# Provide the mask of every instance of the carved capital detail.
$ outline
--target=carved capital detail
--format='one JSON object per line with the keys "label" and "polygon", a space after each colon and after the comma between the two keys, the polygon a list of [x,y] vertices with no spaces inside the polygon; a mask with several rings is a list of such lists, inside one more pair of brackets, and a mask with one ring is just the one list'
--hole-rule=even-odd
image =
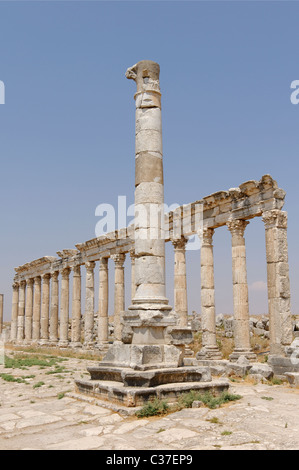
{"label": "carved capital detail", "polygon": [[239,236],[243,237],[244,235],[245,229],[246,227],[249,223],[250,222],[245,220],[239,219],[231,219],[233,220],[228,221],[226,225],[233,236]]}
{"label": "carved capital detail", "polygon": [[204,227],[202,231],[201,237],[202,239],[202,244],[205,245],[212,245],[213,240],[213,236],[215,231],[213,228]]}
{"label": "carved capital detail", "polygon": [[111,259],[112,258],[114,262],[116,267],[120,268],[123,267],[124,261],[125,263],[125,254],[123,253],[118,253],[111,255]]}
{"label": "carved capital detail", "polygon": [[287,212],[276,209],[268,211],[265,211],[262,216],[262,219],[265,225],[265,228],[268,229],[273,227],[282,228],[287,228],[287,220],[288,222]]}
{"label": "carved capital detail", "polygon": [[187,238],[183,236],[179,239],[173,239],[171,240],[173,245],[176,251],[177,250],[185,250],[186,245],[188,242],[188,238]]}

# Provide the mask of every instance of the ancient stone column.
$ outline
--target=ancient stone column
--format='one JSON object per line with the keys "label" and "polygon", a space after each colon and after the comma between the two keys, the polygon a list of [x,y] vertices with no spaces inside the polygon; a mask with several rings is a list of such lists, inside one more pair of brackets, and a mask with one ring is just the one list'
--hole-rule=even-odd
{"label": "ancient stone column", "polygon": [[85,262],[86,272],[86,294],[85,305],[84,328],[84,343],[85,347],[90,347],[93,343],[94,314],[94,297],[95,299],[94,290],[94,274],[95,262]]}
{"label": "ancient stone column", "polygon": [[127,70],[126,76],[137,83],[137,91],[135,95],[136,109],[135,165],[135,276],[136,292],[132,302],[132,307],[149,309],[156,303],[158,310],[166,306],[166,310],[170,310],[165,292],[165,245],[164,232],[161,222],[164,217],[164,194],[162,137],[161,96],[159,82],[160,67],[157,63],[150,61],[142,61]]}
{"label": "ancient stone column", "polygon": [[14,341],[17,339],[17,326],[18,312],[19,292],[19,283],[15,282],[12,287],[13,287],[12,304],[11,326],[11,340]]}
{"label": "ancient stone column", "polygon": [[187,290],[186,265],[186,252],[185,250],[188,239],[182,236],[179,240],[171,240],[174,247],[174,308],[175,312],[179,315],[179,326],[183,327],[187,327],[188,321],[188,313]]}
{"label": "ancient stone column", "polygon": [[109,287],[108,282],[108,258],[101,257],[99,267],[99,303],[98,326],[98,339],[97,346],[100,348],[108,344],[108,291]]}
{"label": "ancient stone column", "polygon": [[121,341],[122,337],[121,314],[125,308],[125,298],[124,275],[124,270],[125,254],[121,253],[111,255],[111,257],[115,264],[115,277],[114,300],[114,337],[115,341]]}
{"label": "ancient stone column", "polygon": [[17,336],[17,340],[21,342],[23,341],[24,337],[25,314],[25,305],[26,285],[26,281],[22,280],[20,284],[19,298],[18,313],[18,317]]}
{"label": "ancient stone column", "polygon": [[241,355],[250,360],[255,359],[255,354],[251,351],[250,336],[249,313],[248,292],[245,243],[244,232],[246,227],[249,223],[248,221],[235,219],[226,223],[232,236],[232,266],[233,288],[234,320],[234,341],[235,345],[234,350],[230,358],[233,361],[237,360]]}
{"label": "ancient stone column", "polygon": [[59,272],[54,270],[51,274],[51,290],[50,313],[50,343],[55,346],[58,342],[58,329],[59,307],[59,284],[58,280]]}
{"label": "ancient stone column", "polygon": [[72,347],[78,347],[82,346],[81,339],[81,271],[80,266],[75,266],[73,269],[73,281],[72,304],[72,324],[71,335]]}
{"label": "ancient stone column", "polygon": [[204,228],[202,233],[201,256],[201,302],[202,324],[202,349],[197,357],[201,356],[206,359],[217,359],[221,358],[221,354],[218,348],[216,338],[216,323],[215,300],[214,271],[213,239],[214,229],[210,228]]}
{"label": "ancient stone column", "polygon": [[32,331],[33,309],[33,288],[34,280],[32,279],[28,279],[27,282],[26,300],[25,317],[25,338],[26,342],[30,343],[32,339]]}
{"label": "ancient stone column", "polygon": [[134,299],[136,291],[135,278],[135,250],[131,250],[130,252],[131,264],[131,301]]}
{"label": "ancient stone column", "polygon": [[41,317],[41,333],[40,344],[47,344],[49,340],[49,326],[50,304],[50,277],[51,277],[49,273],[42,275],[42,294]]}
{"label": "ancient stone column", "polygon": [[285,347],[291,344],[293,339],[291,310],[290,309],[290,292],[289,273],[288,254],[287,231],[287,213],[276,209],[264,212],[262,217],[265,227],[267,270],[268,298],[269,314],[270,346],[270,354],[283,355]]}
{"label": "ancient stone column", "polygon": [[34,291],[33,312],[33,317],[32,336],[32,340],[36,342],[40,339],[40,326],[41,304],[41,278],[42,277],[38,276],[34,278]]}
{"label": "ancient stone column", "polygon": [[60,320],[59,345],[61,347],[67,347],[69,343],[68,335],[69,321],[69,282],[70,268],[66,267],[61,272],[62,277],[61,280],[61,293],[60,300],[61,298],[60,307]]}
{"label": "ancient stone column", "polygon": [[2,333],[3,329],[3,303],[4,295],[2,294],[0,294],[0,334]]}

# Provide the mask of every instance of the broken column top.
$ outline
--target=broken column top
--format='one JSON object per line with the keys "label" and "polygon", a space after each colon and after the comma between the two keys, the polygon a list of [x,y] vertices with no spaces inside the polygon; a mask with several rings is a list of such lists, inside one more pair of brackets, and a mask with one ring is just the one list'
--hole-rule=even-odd
{"label": "broken column top", "polygon": [[147,91],[154,91],[159,92],[160,90],[159,80],[160,68],[159,64],[153,61],[147,60],[142,60],[126,70],[126,77],[135,81],[137,85],[137,93]]}

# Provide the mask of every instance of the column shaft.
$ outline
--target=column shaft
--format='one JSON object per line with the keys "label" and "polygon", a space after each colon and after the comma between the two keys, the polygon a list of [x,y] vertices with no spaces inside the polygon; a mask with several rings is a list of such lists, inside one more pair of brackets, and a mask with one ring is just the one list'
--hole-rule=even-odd
{"label": "column shaft", "polygon": [[32,339],[32,331],[33,309],[33,288],[34,280],[30,278],[27,282],[26,302],[25,317],[25,340],[30,343]]}
{"label": "column shaft", "polygon": [[111,256],[115,263],[115,279],[114,302],[114,335],[115,341],[121,341],[122,337],[121,314],[125,308],[125,301],[124,294],[125,296],[124,283],[124,268],[125,254],[119,253],[121,254],[115,254]]}
{"label": "column shaft", "polygon": [[37,342],[40,338],[40,327],[41,305],[41,277],[39,276],[34,278],[34,291],[33,312],[33,318],[32,335],[32,339]]}
{"label": "column shaft", "polygon": [[43,275],[42,278],[42,294],[41,317],[41,343],[43,344],[47,344],[49,339],[49,327],[50,305],[50,274],[46,273],[48,274]]}
{"label": "column shaft", "polygon": [[72,305],[72,325],[71,340],[73,346],[81,346],[81,271],[80,266],[76,266],[73,270],[73,282]]}
{"label": "column shaft", "polygon": [[25,315],[25,306],[26,286],[26,281],[21,281],[20,286],[19,298],[18,315],[17,337],[18,341],[22,342],[24,338]]}
{"label": "column shaft", "polygon": [[104,345],[108,343],[108,292],[109,288],[108,283],[108,258],[100,258],[99,277],[100,278],[99,285],[99,303],[98,326],[98,345],[100,346]]}
{"label": "column shaft", "polygon": [[59,346],[66,347],[69,343],[68,333],[69,325],[69,282],[70,268],[67,267],[62,270],[61,275],[62,273],[61,286],[61,293],[60,316],[60,329]]}
{"label": "column shaft", "polygon": [[204,227],[202,235],[201,256],[201,302],[202,324],[202,349],[199,355],[211,359],[217,359],[221,358],[221,354],[218,348],[216,338],[216,323],[215,300],[214,271],[213,239],[214,229]]}
{"label": "column shaft", "polygon": [[289,266],[288,261],[287,226],[287,213],[279,210],[271,210],[263,213],[263,220],[265,224],[266,251],[267,265],[268,302],[269,310],[270,348],[270,354],[284,355],[285,346],[290,345],[293,339],[292,316],[291,318],[290,299]]}
{"label": "column shaft", "polygon": [[233,288],[234,316],[234,336],[235,348],[233,354],[230,356],[231,360],[236,360],[240,355],[244,355],[249,359],[253,359],[257,356],[251,352],[250,337],[249,312],[247,275],[246,260],[246,253],[244,233],[245,229],[249,222],[244,220],[232,220],[227,223],[228,228],[232,235],[232,266]]}
{"label": "column shaft", "polygon": [[19,292],[19,283],[14,283],[12,287],[13,287],[12,305],[11,326],[11,340],[14,341],[17,339],[17,324],[18,312]]}
{"label": "column shaft", "polygon": [[179,327],[187,327],[188,323],[188,312],[187,289],[186,266],[186,253],[185,248],[188,241],[185,237],[180,238],[182,239],[172,241],[174,248],[174,308],[175,312],[179,315]]}
{"label": "column shaft", "polygon": [[59,284],[58,280],[59,272],[55,271],[51,273],[51,290],[50,313],[50,341],[53,345],[57,344],[58,340],[58,335],[59,301]]}
{"label": "column shaft", "polygon": [[84,329],[84,346],[91,346],[93,342],[94,315],[94,274],[95,262],[85,262],[86,272],[86,293],[85,306]]}

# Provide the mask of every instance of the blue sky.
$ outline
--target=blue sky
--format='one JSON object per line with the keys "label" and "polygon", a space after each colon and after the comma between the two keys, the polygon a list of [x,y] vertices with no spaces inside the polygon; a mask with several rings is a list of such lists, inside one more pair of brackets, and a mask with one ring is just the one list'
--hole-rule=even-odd
{"label": "blue sky", "polygon": [[[298,211],[297,207],[299,130],[299,105],[290,104],[291,82],[299,79],[297,54],[299,2],[188,1],[105,1],[19,1],[10,2],[0,1],[0,80],[6,84],[6,104],[0,106],[0,205],[1,227],[0,264],[0,292],[5,294],[5,319],[11,316],[11,287],[15,267],[45,255],[55,255],[57,251],[95,237],[95,208],[102,203],[117,204],[117,195],[127,195],[128,206],[134,202],[134,83],[125,79],[126,68],[143,59],[155,60],[160,64],[163,111],[163,136],[166,203],[182,204],[197,200],[215,191],[227,189],[269,173],[287,193],[285,208],[289,214],[289,250],[293,313],[299,314]],[[261,221],[254,219],[246,230],[247,261],[251,313],[265,313],[267,309],[264,227]],[[215,233],[216,313],[232,313],[231,251],[229,231],[223,227]],[[187,252],[189,310],[200,311],[200,252]],[[172,247],[167,245],[167,291],[172,304],[173,262]],[[127,283],[127,306],[130,299]],[[129,277],[129,261],[125,273]]]}

